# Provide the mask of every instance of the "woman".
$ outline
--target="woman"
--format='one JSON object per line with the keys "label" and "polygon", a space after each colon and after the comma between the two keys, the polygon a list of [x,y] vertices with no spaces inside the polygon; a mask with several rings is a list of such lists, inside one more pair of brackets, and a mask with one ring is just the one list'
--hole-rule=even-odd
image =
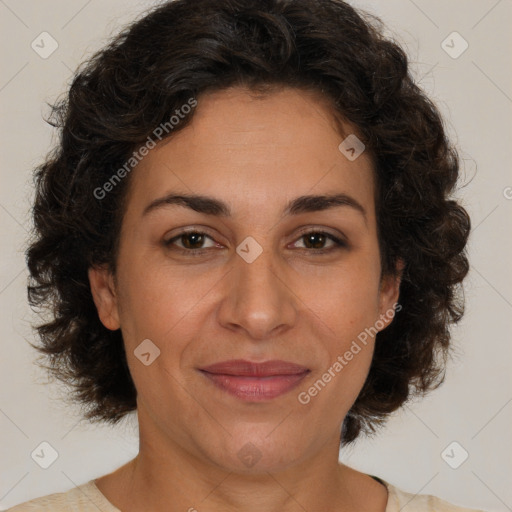
{"label": "woman", "polygon": [[119,469],[74,489],[16,506],[12,510],[268,511],[323,510],[352,511],[468,511],[434,497],[410,495],[373,475],[366,475],[338,462],[339,448],[376,429],[409,398],[439,386],[450,341],[449,325],[461,319],[463,307],[458,288],[469,270],[465,250],[470,224],[466,211],[451,198],[458,176],[458,157],[445,135],[438,111],[411,80],[404,52],[346,3],[339,0],[182,0],[167,2],[124,31],[77,73],[66,100],[54,108],[55,124],[61,127],[60,145],[38,171],[34,216],[36,235],[26,254],[32,278],[28,293],[32,306],[52,305],[53,319],[39,327],[40,351],[47,355],[53,373],[74,387],[76,399],[88,407],[87,418],[115,423],[130,411],[137,410],[140,438],[139,455]]}

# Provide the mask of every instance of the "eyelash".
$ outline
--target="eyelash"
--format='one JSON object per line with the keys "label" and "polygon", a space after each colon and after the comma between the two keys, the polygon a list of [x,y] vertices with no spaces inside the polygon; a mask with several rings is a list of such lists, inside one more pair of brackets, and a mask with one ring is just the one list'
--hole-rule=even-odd
{"label": "eyelash", "polygon": [[[312,249],[304,248],[302,249],[317,255],[327,254],[340,249],[348,247],[348,244],[339,238],[327,232],[313,229],[304,232],[299,236],[298,240],[308,235],[315,234],[323,235],[335,243],[335,246],[328,249]],[[164,241],[164,245],[170,249],[173,243],[185,235],[195,234],[204,235],[212,240],[214,239],[206,233],[198,230],[190,230],[186,231],[183,231],[169,240]],[[182,254],[185,254],[189,256],[200,256],[212,248],[194,249],[186,249],[178,247],[173,249],[178,251]]]}

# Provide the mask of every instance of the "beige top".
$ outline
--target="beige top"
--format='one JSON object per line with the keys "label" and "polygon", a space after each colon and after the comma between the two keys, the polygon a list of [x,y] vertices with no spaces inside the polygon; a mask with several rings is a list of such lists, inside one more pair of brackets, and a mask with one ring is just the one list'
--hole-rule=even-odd
{"label": "beige top", "polygon": [[[9,509],[8,512],[28,512],[32,511],[45,512],[122,512],[112,505],[96,486],[93,479],[84,484],[63,493],[57,493],[38,498],[21,504]],[[438,498],[428,495],[416,495],[404,492],[379,479],[388,488],[388,500],[385,512],[485,512],[456,506]]]}

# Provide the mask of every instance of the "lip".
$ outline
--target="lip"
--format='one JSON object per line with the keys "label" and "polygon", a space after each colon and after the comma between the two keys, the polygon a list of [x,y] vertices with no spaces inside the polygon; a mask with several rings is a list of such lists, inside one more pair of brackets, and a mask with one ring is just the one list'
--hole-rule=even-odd
{"label": "lip", "polygon": [[242,360],[231,360],[218,363],[199,369],[214,385],[240,399],[247,401],[261,401],[273,399],[288,392],[298,385],[311,370],[301,365],[281,360],[274,360],[258,363]]}

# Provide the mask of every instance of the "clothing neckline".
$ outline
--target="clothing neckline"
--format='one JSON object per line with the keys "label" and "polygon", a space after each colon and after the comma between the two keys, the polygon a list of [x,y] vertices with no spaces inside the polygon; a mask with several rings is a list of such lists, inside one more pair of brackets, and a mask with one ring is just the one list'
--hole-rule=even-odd
{"label": "clothing neckline", "polygon": [[[123,512],[113,505],[101,491],[97,485],[94,478],[80,487],[88,487],[101,503],[98,503],[107,509],[102,512]],[[381,484],[386,488],[387,492],[387,501],[386,505],[385,512],[390,512],[393,499],[394,499],[394,488],[387,482],[376,476],[372,475],[367,475]]]}
{"label": "clothing neckline", "polygon": [[121,510],[114,506],[107,498],[102,492],[97,485],[95,479],[94,479],[84,484],[84,487],[87,487],[97,498],[101,503],[97,503],[106,509],[105,510],[101,509],[104,512],[121,512]]}

